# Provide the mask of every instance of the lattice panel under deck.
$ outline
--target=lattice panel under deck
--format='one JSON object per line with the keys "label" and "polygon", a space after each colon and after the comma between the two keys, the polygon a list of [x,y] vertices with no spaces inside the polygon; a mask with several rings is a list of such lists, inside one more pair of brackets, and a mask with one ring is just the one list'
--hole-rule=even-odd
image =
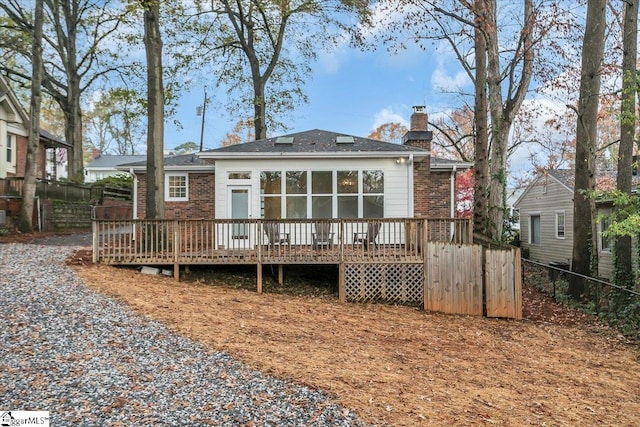
{"label": "lattice panel under deck", "polygon": [[346,300],[350,302],[378,302],[401,303],[423,303],[423,291],[424,273],[422,264],[345,264],[344,274],[345,292]]}

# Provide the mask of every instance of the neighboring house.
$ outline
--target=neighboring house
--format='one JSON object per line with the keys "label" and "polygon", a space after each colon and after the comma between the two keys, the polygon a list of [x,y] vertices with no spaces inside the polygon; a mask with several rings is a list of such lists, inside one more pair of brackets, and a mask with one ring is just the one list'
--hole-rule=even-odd
{"label": "neighboring house", "polygon": [[549,170],[540,173],[523,192],[513,206],[519,212],[521,248],[529,250],[529,256],[532,260],[544,263],[556,262],[569,264],[572,257],[573,237],[573,172],[569,170]]}
{"label": "neighboring house", "polygon": [[92,183],[104,178],[121,174],[129,174],[125,171],[116,169],[117,165],[126,164],[146,161],[146,155],[102,155],[98,153],[96,157],[89,163],[85,167],[85,183]]}
{"label": "neighboring house", "polygon": [[[0,75],[0,179],[11,177],[24,177],[25,173],[26,158],[29,129],[29,117],[4,77]],[[36,173],[37,178],[56,180],[65,177],[67,172],[66,151],[72,147],[67,144],[47,131],[40,129],[40,142],[36,157],[37,166]]]}
{"label": "neighboring house", "polygon": [[[164,176],[165,218],[182,219],[214,218],[214,203],[215,179],[214,166],[197,157],[196,153],[164,157]],[[133,219],[145,218],[146,204],[146,190],[147,186],[146,173],[146,160],[133,163],[119,165],[116,170],[129,172],[134,175]]]}
{"label": "neighboring house", "polygon": [[[448,218],[455,216],[455,178],[457,173],[471,167],[471,163],[431,158],[430,147],[432,132],[427,130],[427,115],[422,107],[414,107],[410,131],[404,136],[402,145],[320,130],[312,130],[240,144],[183,156],[166,157],[165,162],[166,218],[256,218],[279,219],[330,218],[396,218],[415,217]],[[145,164],[119,165],[118,170],[132,170],[136,177],[137,217],[144,218],[144,203],[146,191]]]}
{"label": "neighboring house", "polygon": [[[562,170],[549,170],[541,172],[519,197],[514,206],[519,211],[520,219],[520,235],[522,248],[528,249],[530,259],[544,263],[556,262],[570,265],[573,247],[573,220],[574,172],[563,168]],[[603,236],[602,232],[608,228],[609,220],[605,217],[611,213],[611,203],[598,201],[596,205],[597,214],[599,218],[596,229],[597,235],[598,273],[600,277],[610,279],[613,270],[612,249],[612,239]],[[603,186],[608,187],[608,174],[599,188]],[[585,246],[591,242],[584,242]]]}

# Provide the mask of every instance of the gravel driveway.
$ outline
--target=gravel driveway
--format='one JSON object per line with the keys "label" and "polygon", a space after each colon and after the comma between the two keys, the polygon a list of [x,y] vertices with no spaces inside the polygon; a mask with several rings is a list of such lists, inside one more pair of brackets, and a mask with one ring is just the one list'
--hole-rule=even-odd
{"label": "gravel driveway", "polygon": [[113,299],[96,293],[85,286],[64,263],[70,247],[16,244],[0,244],[0,338],[2,353],[0,364],[0,410],[50,410],[51,426],[146,426],[155,425],[182,426],[216,425],[339,426],[364,425],[354,414],[336,405],[322,392],[270,377],[247,367],[223,353],[213,351],[185,338],[176,335],[159,323],[138,315]]}

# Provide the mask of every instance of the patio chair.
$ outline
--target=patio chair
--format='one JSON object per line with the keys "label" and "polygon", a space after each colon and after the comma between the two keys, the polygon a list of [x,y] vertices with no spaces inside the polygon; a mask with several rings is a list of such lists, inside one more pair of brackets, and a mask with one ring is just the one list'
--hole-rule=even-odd
{"label": "patio chair", "polygon": [[315,228],[315,233],[312,233],[312,239],[313,249],[316,250],[320,248],[324,248],[331,249],[333,245],[333,239],[335,233],[331,232],[332,223],[328,222],[319,222],[314,224]]}
{"label": "patio chair", "polygon": [[276,222],[267,222],[263,224],[264,232],[267,237],[269,246],[282,245],[286,244],[289,245],[290,243],[290,233],[282,233],[279,231],[280,227],[280,224]]}
{"label": "patio chair", "polygon": [[362,244],[366,250],[371,245],[375,246],[377,244],[376,240],[378,236],[379,231],[383,223],[377,222],[372,223],[367,223],[367,232],[354,232],[353,243],[354,245],[358,244]]}

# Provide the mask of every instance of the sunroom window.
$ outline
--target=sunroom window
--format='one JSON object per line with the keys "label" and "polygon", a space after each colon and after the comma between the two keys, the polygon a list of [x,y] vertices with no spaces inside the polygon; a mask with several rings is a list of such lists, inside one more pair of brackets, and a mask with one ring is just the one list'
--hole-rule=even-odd
{"label": "sunroom window", "polygon": [[262,217],[266,219],[286,218],[291,219],[320,218],[384,218],[384,174],[382,170],[345,170],[342,171],[261,171],[261,195]]}
{"label": "sunroom window", "polygon": [[282,182],[281,177],[282,175],[280,171],[265,171],[260,173],[261,181],[261,191],[262,213],[262,217],[266,219],[278,219],[282,217],[281,208],[281,204]]}

